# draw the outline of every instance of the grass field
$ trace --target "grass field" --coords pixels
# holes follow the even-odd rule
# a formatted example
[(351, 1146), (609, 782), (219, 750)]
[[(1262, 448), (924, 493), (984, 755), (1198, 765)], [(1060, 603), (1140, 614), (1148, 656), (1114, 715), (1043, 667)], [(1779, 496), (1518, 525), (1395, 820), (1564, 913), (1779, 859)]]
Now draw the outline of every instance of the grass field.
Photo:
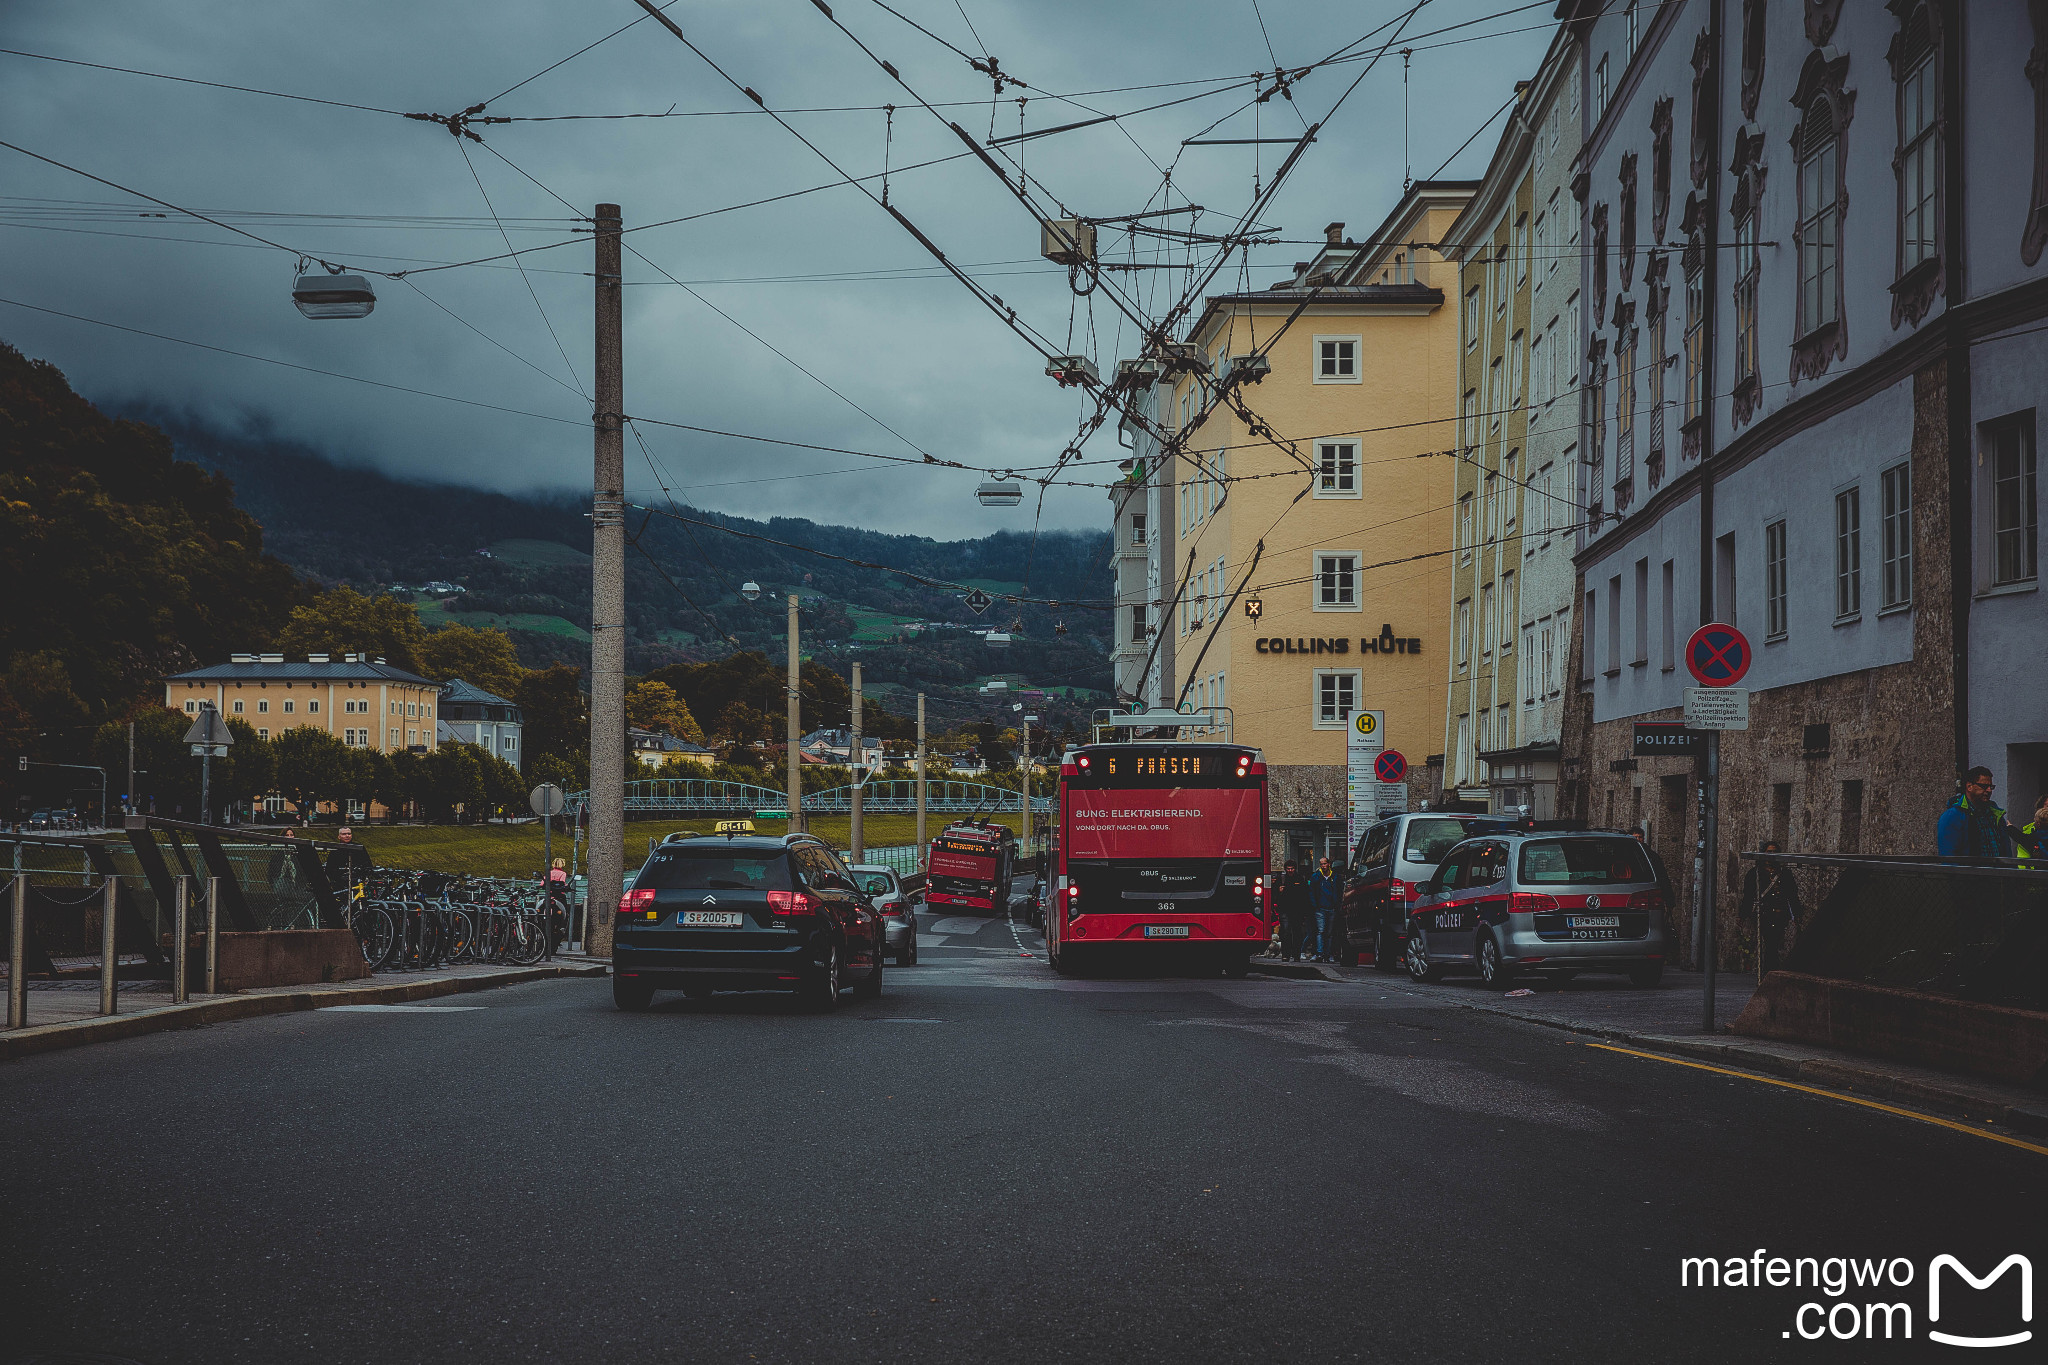
[(514, 629), (584, 641), (590, 641), (590, 634), (563, 617), (548, 614), (472, 612), (455, 610), (461, 599), (440, 599), (428, 596), (416, 596), (412, 604), (426, 627), (431, 630), (450, 623), (460, 624), (476, 629)]
[(885, 640), (899, 633), (902, 626), (914, 623), (921, 618), (896, 615), (862, 607), (848, 605), (844, 608), (854, 624), (853, 640), (868, 642)]
[[(542, 830), (538, 824), (518, 826), (356, 826), (356, 837), (378, 866), (427, 869), (483, 876), (521, 877), (537, 875), (542, 867)], [(713, 819), (629, 820), (625, 839), (626, 866), (637, 867), (646, 855), (649, 841), (677, 831), (711, 832)], [(864, 819), (864, 843), (874, 848), (915, 842), (914, 815), (875, 815)], [(847, 848), (850, 821), (846, 816), (814, 816), (810, 829), (839, 850)], [(777, 835), (786, 832), (785, 821), (758, 821), (757, 832)], [(568, 856), (570, 839), (566, 831), (558, 827), (555, 840), (556, 856)], [(935, 814), (928, 817), (928, 834), (936, 834), (948, 820)], [(1017, 829), (1021, 817), (1013, 813), (997, 820)]]

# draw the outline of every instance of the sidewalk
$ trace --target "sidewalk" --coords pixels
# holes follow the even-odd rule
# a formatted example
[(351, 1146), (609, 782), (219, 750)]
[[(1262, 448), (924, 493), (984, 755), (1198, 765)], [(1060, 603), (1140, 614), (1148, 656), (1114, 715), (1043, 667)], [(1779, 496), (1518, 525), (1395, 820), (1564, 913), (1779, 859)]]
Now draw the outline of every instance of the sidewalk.
[(390, 972), (362, 981), (267, 988), (212, 996), (193, 994), (186, 1004), (172, 1004), (169, 981), (123, 982), (115, 1016), (100, 1016), (98, 979), (32, 982), (28, 994), (28, 1028), (0, 1033), (0, 1062), (55, 1049), (271, 1014), (344, 1005), (410, 1002), (545, 979), (604, 976), (609, 968), (593, 959), (560, 957), (553, 963), (531, 967), (467, 964), (420, 972)]
[(1525, 982), (1536, 994), (1510, 997), (1487, 989), (1474, 977), (1452, 977), (1432, 985), (1419, 985), (1402, 973), (1382, 973), (1369, 966), (1355, 969), (1254, 957), (1252, 970), (1274, 975), (1373, 985), (1412, 995), (1420, 1002), (1469, 1008), (1653, 1052), (1691, 1057), (1717, 1065), (1999, 1124), (2035, 1136), (2048, 1135), (2048, 1094), (1890, 1060), (1799, 1044), (1734, 1036), (1725, 1031), (1755, 990), (1754, 978), (1721, 972), (1716, 979), (1717, 1033), (1701, 1031), (1702, 973), (1667, 971), (1659, 987), (1640, 991), (1618, 977), (1591, 975), (1567, 983)]

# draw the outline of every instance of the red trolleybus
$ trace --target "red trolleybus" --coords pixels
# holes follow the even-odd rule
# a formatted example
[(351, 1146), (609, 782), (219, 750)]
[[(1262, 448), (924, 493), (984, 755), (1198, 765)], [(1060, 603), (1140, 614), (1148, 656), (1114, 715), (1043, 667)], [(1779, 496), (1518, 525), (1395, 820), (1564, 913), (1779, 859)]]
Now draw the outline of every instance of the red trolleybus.
[(1055, 889), (1045, 925), (1049, 958), (1055, 969), (1068, 974), (1119, 956), (1127, 960), (1178, 959), (1193, 967), (1240, 977), (1270, 936), (1271, 899), (1266, 872), (1267, 778), (1262, 754), (1236, 745), (1135, 740), (1082, 746), (1064, 755), (1060, 784), (1060, 830)]
[(924, 899), (931, 906), (947, 905), (998, 912), (1006, 908), (1016, 849), (1015, 834), (1007, 826), (969, 820), (958, 821), (946, 827), (931, 843), (927, 863), (927, 886)]

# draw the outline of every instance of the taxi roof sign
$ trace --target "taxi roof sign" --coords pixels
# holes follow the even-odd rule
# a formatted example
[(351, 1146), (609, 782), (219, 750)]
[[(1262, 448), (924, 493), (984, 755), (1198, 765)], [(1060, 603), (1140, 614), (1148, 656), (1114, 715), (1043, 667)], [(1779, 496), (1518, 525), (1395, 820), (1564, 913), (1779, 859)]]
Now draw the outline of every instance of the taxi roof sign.
[(753, 833), (755, 828), (752, 821), (745, 819), (718, 820), (714, 826), (714, 833), (728, 835), (747, 833)]

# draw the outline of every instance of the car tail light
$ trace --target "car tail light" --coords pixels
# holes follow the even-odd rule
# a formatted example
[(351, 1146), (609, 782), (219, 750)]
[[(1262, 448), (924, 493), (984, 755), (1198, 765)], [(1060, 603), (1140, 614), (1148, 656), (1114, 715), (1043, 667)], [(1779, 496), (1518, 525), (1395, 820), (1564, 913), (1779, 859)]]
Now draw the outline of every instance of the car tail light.
[(1664, 909), (1664, 900), (1661, 891), (1650, 890), (1633, 893), (1627, 905), (1632, 910), (1658, 911)]
[(622, 895), (618, 907), (618, 914), (621, 919), (653, 920), (658, 918), (660, 913), (655, 907), (656, 892), (652, 889), (630, 890)]
[(1389, 885), (1389, 899), (1404, 903), (1415, 898), (1415, 884), (1398, 879), (1391, 879)]
[(1518, 892), (1512, 894), (1509, 909), (1512, 914), (1551, 913), (1559, 910), (1559, 902), (1552, 896), (1541, 893)]
[(772, 915), (780, 917), (802, 914), (817, 914), (820, 909), (820, 902), (807, 891), (799, 890), (768, 890), (766, 895)]

